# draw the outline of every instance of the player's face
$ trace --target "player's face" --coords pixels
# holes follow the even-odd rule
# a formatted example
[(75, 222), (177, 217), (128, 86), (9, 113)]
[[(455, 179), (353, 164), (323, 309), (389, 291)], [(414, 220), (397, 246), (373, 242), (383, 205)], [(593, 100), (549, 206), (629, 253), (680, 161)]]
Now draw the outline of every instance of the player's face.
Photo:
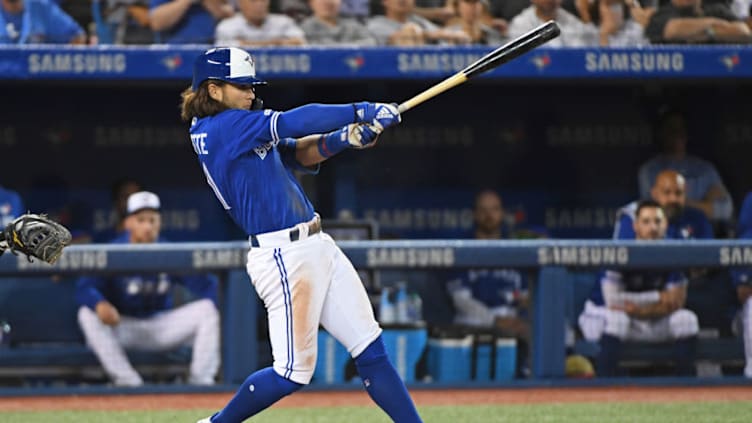
[(150, 210), (142, 210), (127, 217), (125, 223), (125, 227), (130, 233), (130, 240), (134, 243), (151, 243), (157, 240), (161, 227), (161, 216), (158, 211)]
[(652, 240), (661, 239), (665, 237), (667, 226), (667, 221), (663, 211), (661, 208), (653, 207), (645, 207), (640, 210), (639, 214), (635, 219), (633, 227), (636, 235), (636, 239), (643, 240)]
[(216, 100), (230, 108), (235, 109), (242, 109), (249, 110), (253, 101), (255, 98), (255, 93), (252, 86), (244, 86), (229, 84), (223, 84), (215, 91), (216, 95), (213, 96)]
[(482, 232), (493, 232), (498, 231), (502, 223), (504, 213), (501, 201), (499, 197), (492, 193), (484, 193), (477, 199), (475, 207), (474, 216), (476, 225), (476, 229)]
[(686, 202), (686, 197), (684, 179), (679, 175), (672, 177), (659, 177), (652, 191), (653, 196), (655, 201), (659, 203), (664, 209), (669, 220), (674, 218), (682, 212)]
[(2, 5), (5, 10), (10, 13), (19, 13), (23, 11), (24, 7), (24, 0), (2, 0)]
[(686, 126), (683, 118), (679, 115), (673, 115), (664, 122), (661, 130), (662, 144), (665, 153), (672, 154), (682, 154), (686, 152), (687, 137), (688, 139)]

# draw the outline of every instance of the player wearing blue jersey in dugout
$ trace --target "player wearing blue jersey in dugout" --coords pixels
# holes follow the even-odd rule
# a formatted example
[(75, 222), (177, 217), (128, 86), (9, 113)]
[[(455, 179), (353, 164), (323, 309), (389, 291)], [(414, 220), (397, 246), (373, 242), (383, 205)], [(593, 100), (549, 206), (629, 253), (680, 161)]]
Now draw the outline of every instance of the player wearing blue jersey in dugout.
[(249, 237), (247, 272), (267, 311), (274, 366), (256, 371), (245, 380), (235, 395), (223, 409), (199, 423), (242, 422), (310, 382), (316, 363), (319, 324), (345, 346), (354, 359), (359, 376), (372, 399), (396, 422), (421, 422), (420, 418), (403, 382), (387, 357), (379, 326), (360, 278), (349, 260), (322, 229), (320, 219), (296, 179), (293, 170), (317, 172), (319, 163), (346, 149), (371, 147), (382, 130), (401, 121), (396, 105), (364, 102), (338, 105), (309, 104), (284, 112), (253, 107), (256, 100), (254, 86), (266, 83), (256, 77), (253, 59), (247, 52), (236, 48), (214, 48), (199, 56), (194, 63), (193, 85), (182, 93), (182, 119), (191, 121), (190, 136), (201, 168), (220, 203)]

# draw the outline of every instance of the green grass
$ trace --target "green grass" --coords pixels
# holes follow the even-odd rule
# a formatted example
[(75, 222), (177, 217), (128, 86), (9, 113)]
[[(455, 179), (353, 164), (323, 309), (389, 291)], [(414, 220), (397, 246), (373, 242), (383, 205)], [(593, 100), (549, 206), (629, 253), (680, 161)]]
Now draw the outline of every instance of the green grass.
[[(547, 422), (598, 423), (603, 422), (670, 423), (711, 422), (749, 422), (752, 418), (752, 402), (700, 402), (694, 403), (649, 404), (637, 403), (559, 404), (459, 406), (433, 406), (421, 407), (420, 411), (425, 423), (460, 422), (513, 422), (517, 423)], [(165, 423), (184, 422), (191, 423), (210, 414), (210, 411), (191, 410), (163, 411), (76, 411), (54, 412), (24, 412), (0, 413), (0, 420), (4, 423), (105, 423), (109, 422), (128, 423)], [(315, 423), (370, 423), (391, 422), (380, 410), (374, 407), (341, 407), (337, 408), (284, 408), (267, 410), (250, 421), (256, 422)]]

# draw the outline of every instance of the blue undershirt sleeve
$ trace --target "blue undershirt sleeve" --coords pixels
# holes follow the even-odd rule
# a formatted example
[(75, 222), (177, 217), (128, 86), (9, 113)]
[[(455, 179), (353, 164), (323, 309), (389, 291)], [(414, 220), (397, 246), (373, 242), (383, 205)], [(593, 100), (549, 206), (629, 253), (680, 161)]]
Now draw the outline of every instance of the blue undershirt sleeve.
[(75, 297), (79, 305), (88, 307), (93, 310), (96, 310), (96, 304), (101, 301), (107, 300), (101, 292), (106, 282), (103, 278), (85, 276), (77, 279)]
[(340, 128), (351, 123), (357, 122), (354, 104), (329, 105), (319, 104), (309, 104), (284, 112), (279, 112), (277, 119), (273, 119), (272, 126), (272, 133), (274, 138), (281, 139), (290, 137), (297, 138), (313, 134), (326, 133)]

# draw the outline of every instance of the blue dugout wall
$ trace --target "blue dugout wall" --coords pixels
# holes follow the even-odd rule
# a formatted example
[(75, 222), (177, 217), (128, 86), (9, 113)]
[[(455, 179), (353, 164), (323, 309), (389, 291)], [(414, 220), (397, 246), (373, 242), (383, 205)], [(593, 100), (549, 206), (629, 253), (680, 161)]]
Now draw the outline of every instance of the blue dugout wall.
[[(379, 221), (383, 237), (410, 238), (456, 237), (466, 235), (471, 223), (469, 209), (475, 189), (493, 186), (503, 194), (507, 208), (519, 222), (559, 238), (607, 238), (611, 232), (614, 209), (637, 197), (637, 166), (657, 151), (652, 126), (658, 111), (666, 104), (686, 110), (690, 123), (689, 151), (715, 163), (738, 205), (751, 184), (752, 172), (744, 160), (752, 151), (751, 107), (752, 48), (740, 46), (713, 47), (662, 47), (642, 49), (548, 49), (542, 48), (424, 104), (406, 114), (403, 124), (384, 134), (377, 148), (364, 152), (346, 152), (324, 165), (320, 176), (303, 179), (317, 207), (323, 216), (334, 217), (344, 210)], [(221, 241), (240, 237), (204, 184), (178, 114), (179, 92), (189, 84), (192, 59), (204, 46), (163, 46), (115, 48), (69, 48), (41, 46), (23, 49), (0, 47), (0, 87), (4, 95), (0, 108), (0, 147), (6, 172), (0, 177), (1, 185), (20, 191), (29, 209), (46, 211), (62, 218), (70, 227), (104, 241), (109, 234), (109, 183), (124, 177), (137, 178), (164, 197), (166, 235), (173, 240)], [(488, 48), (328, 49), (312, 48), (260, 50), (256, 53), (259, 73), (271, 83), (258, 91), (269, 108), (285, 109), (309, 102), (403, 101), (488, 52)], [(31, 167), (26, 159), (7, 159), (35, 157)]]
[[(344, 241), (339, 244), (358, 269), (395, 269), (434, 270), (486, 266), (534, 268), (539, 270), (533, 289), (533, 375), (537, 378), (559, 378), (564, 376), (564, 351), (565, 335), (562, 323), (571, 304), (574, 286), (566, 275), (572, 270), (611, 268), (678, 268), (697, 267), (726, 268), (752, 266), (752, 243), (748, 241), (659, 241), (647, 243), (624, 241), (478, 241), (417, 240), (413, 241)], [(0, 258), (0, 277), (24, 277), (46, 275), (76, 275), (84, 273), (142, 272), (155, 271), (180, 272), (211, 271), (227, 272), (222, 294), (223, 381), (231, 383), (241, 382), (257, 365), (257, 343), (255, 329), (256, 310), (259, 305), (244, 269), (247, 242), (226, 243), (189, 243), (142, 246), (120, 245), (69, 246), (54, 267), (40, 262), (30, 263), (22, 256), (6, 255)], [(74, 300), (61, 298), (61, 302)]]

